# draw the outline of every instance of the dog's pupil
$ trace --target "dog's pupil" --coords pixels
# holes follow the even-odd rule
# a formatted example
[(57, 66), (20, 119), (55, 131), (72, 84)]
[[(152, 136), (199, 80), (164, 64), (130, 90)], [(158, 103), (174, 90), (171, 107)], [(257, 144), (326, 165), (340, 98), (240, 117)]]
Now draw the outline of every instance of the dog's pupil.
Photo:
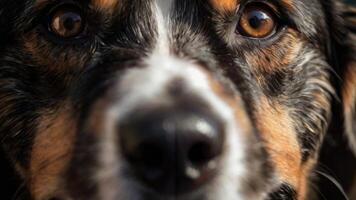
[(63, 15), (64, 20), (63, 18), (63, 25), (66, 30), (70, 32), (75, 31), (76, 31), (77, 26), (80, 26), (81, 20), (80, 16), (79, 15), (75, 13), (69, 12), (70, 13), (66, 13), (64, 17)]
[(65, 19), (63, 24), (66, 29), (70, 31), (73, 30), (73, 29), (75, 25), (74, 19), (71, 17), (69, 17)]
[(257, 29), (261, 28), (261, 25), (262, 27), (264, 23), (268, 23), (269, 18), (264, 12), (258, 11), (253, 11), (250, 13), (249, 22), (251, 27), (255, 29)]

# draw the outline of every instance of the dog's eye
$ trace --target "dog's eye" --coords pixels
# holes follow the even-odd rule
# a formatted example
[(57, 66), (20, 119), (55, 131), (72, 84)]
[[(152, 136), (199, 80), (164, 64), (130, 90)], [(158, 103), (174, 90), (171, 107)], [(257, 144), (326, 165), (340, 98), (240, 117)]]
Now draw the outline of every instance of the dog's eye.
[(245, 9), (244, 9), (242, 13), (238, 24), (237, 31), (242, 35), (247, 37), (256, 38), (265, 38), (275, 33), (278, 23), (277, 17), (276, 17), (274, 13), (267, 5), (257, 4), (253, 4), (251, 5), (247, 5)]
[(84, 26), (83, 17), (79, 9), (78, 9), (74, 7), (64, 7), (60, 6), (60, 7), (54, 10), (51, 15), (49, 22), (49, 30), (55, 34), (56, 35), (62, 38), (72, 38), (77, 36), (81, 34), (84, 29)]

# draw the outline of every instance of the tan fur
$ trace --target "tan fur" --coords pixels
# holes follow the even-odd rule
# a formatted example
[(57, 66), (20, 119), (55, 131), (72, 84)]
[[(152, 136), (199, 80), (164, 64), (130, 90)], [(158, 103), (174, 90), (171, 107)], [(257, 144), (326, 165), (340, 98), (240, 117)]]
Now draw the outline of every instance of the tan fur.
[[(210, 0), (213, 6), (216, 10), (220, 12), (233, 11), (237, 8), (240, 3), (241, 0)], [(289, 10), (293, 10), (294, 6), (293, 7), (294, 1), (295, 0), (283, 0), (281, 1), (285, 8)]]
[(73, 113), (68, 108), (68, 106), (64, 106), (55, 113), (45, 114), (39, 121), (38, 132), (34, 140), (33, 148), (31, 153), (30, 170), (30, 187), (31, 193), (35, 199), (41, 199), (47, 197), (48, 194), (58, 193), (63, 191), (57, 191), (62, 180), (63, 174), (71, 158), (71, 152), (73, 147), (75, 127), (71, 118), (70, 113)]
[(34, 8), (37, 10), (43, 9), (47, 4), (49, 1), (50, 0), (36, 0), (35, 3)]
[(237, 7), (240, 2), (240, 0), (211, 0), (211, 2), (213, 6), (216, 10), (220, 12), (229, 11), (234, 11)]
[[(102, 11), (106, 11), (111, 14), (116, 6), (118, 5), (118, 1), (120, 0), (91, 0), (92, 5), (97, 9)], [(37, 0), (35, 4), (35, 9), (38, 10), (42, 9), (43, 8), (47, 5), (50, 0)]]
[(93, 6), (100, 10), (110, 12), (108, 13), (112, 13), (114, 9), (117, 5), (119, 0), (92, 0), (92, 4), (95, 5)]
[(268, 153), (271, 158), (272, 163), (275, 169), (282, 181), (292, 185), (296, 189), (298, 196), (296, 197), (300, 200), (306, 199), (308, 192), (309, 182), (308, 182), (310, 173), (313, 169), (316, 163), (316, 160), (312, 158), (303, 163), (301, 161), (301, 154), (296, 132), (293, 126), (294, 123), (289, 115), (288, 107), (287, 108), (275, 103), (269, 102), (267, 98), (262, 98), (257, 112), (257, 127), (260, 131)]
[[(316, 161), (317, 160), (311, 159), (302, 164), (301, 159), (300, 147), (297, 139), (296, 132), (293, 125), (294, 123), (289, 115), (288, 109), (282, 106), (268, 101), (267, 98), (263, 98), (260, 103), (260, 108), (257, 112), (258, 120), (257, 118), (258, 128), (260, 129), (262, 138), (265, 143), (268, 154), (271, 156), (273, 165), (282, 181), (286, 182), (294, 186), (298, 193), (298, 199), (302, 200), (306, 198), (308, 191), (309, 183), (308, 181), (310, 173), (315, 165)], [(213, 77), (209, 76), (209, 80), (211, 87), (216, 94), (233, 108), (235, 112), (235, 115), (239, 125), (242, 125), (243, 133), (249, 134), (251, 131), (250, 123), (244, 110), (239, 97), (233, 97), (227, 92), (224, 89)], [(324, 96), (320, 98), (320, 102), (324, 104), (325, 100)], [(316, 98), (319, 96), (316, 93)]]
[(296, 31), (290, 28), (289, 27), (286, 34), (282, 36), (282, 38), (274, 44), (270, 46), (260, 48), (256, 48), (256, 49), (250, 52), (246, 52), (246, 59), (250, 66), (254, 67), (254, 71), (257, 71), (257, 74), (262, 74), (258, 72), (264, 72), (271, 73), (284, 67), (292, 63), (298, 55), (303, 45), (303, 42)]
[(295, 0), (282, 0), (281, 3), (283, 4), (284, 8), (290, 11), (293, 11), (294, 7), (294, 5), (293, 5)]
[(268, 102), (267, 98), (262, 98), (258, 106), (257, 117), (257, 128), (260, 130), (263, 141), (265, 143), (266, 149), (279, 176), (284, 181), (298, 188), (299, 188), (299, 184), (300, 178), (302, 172), (301, 165), (301, 158), (300, 147), (298, 143), (296, 134), (293, 126), (293, 122), (288, 112), (287, 108), (280, 105)]
[(106, 122), (111, 120), (109, 119), (107, 119), (107, 106), (110, 105), (107, 96), (104, 98), (100, 98), (93, 106), (91, 110), (92, 111), (90, 115), (89, 119), (85, 127), (88, 131), (87, 132), (94, 134), (100, 137), (103, 134), (107, 127), (106, 126)]
[(303, 164), (300, 176), (299, 182), (299, 186), (298, 191), (299, 191), (298, 196), (298, 200), (306, 200), (307, 196), (308, 197), (310, 190), (307, 188), (309, 188), (311, 183), (309, 181), (311, 171), (314, 169), (317, 162), (317, 160), (312, 158), (310, 159), (304, 163)]

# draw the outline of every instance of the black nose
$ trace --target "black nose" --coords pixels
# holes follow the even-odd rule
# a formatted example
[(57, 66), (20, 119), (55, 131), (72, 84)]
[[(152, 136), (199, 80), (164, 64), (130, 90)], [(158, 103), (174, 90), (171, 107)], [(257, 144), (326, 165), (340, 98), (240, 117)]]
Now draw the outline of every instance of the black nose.
[(219, 161), (223, 150), (224, 136), (224, 128), (222, 122), (211, 114), (206, 112), (200, 112), (169, 110), (160, 110), (137, 115), (139, 116), (127, 120), (119, 125), (119, 130), (121, 149), (124, 156), (127, 160), (138, 178), (157, 191), (169, 194), (177, 194), (191, 191), (209, 182), (215, 175), (219, 166)]

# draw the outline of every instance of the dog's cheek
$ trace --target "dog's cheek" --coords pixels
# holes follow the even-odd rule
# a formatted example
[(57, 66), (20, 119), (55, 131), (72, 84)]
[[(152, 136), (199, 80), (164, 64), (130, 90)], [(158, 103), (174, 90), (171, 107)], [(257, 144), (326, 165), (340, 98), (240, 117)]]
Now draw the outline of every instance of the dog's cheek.
[(277, 180), (283, 183), (285, 183), (293, 187), (297, 193), (298, 199), (304, 199), (305, 195), (306, 195), (307, 175), (310, 169), (309, 165), (303, 165), (301, 152), (297, 137), (297, 135), (292, 118), (291, 119), (289, 111), (285, 106), (269, 101), (266, 97), (262, 97), (257, 105), (257, 109), (255, 114), (256, 118), (257, 126), (269, 157), (275, 172)]
[(274, 73), (279, 70), (282, 70), (288, 67), (297, 57), (299, 53), (302, 49), (305, 41), (302, 38), (301, 34), (292, 28), (288, 28), (285, 32), (286, 32), (278, 41), (271, 45), (267, 47), (261, 48), (256, 48), (251, 51), (247, 51), (245, 54), (246, 60), (249, 65), (253, 67), (254, 72), (257, 76), (262, 75), (266, 73)]
[[(45, 39), (45, 36), (41, 36), (36, 30), (27, 34), (23, 37), (24, 45), (24, 51), (31, 55), (33, 64), (46, 68), (41, 70), (60, 73), (67, 72), (78, 72), (82, 70), (90, 59), (93, 53), (90, 46), (88, 46), (89, 44), (84, 43), (81, 47), (74, 45), (66, 45), (56, 44), (52, 41), (48, 39)], [(26, 62), (31, 62), (30, 60)]]
[(255, 78), (263, 93), (270, 97), (280, 97), (285, 98), (284, 95), (287, 91), (289, 85), (294, 84), (292, 83), (288, 84), (287, 82), (294, 77), (295, 71), (295, 66), (302, 52), (307, 46), (307, 42), (303, 36), (297, 31), (291, 28), (287, 28), (284, 34), (277, 39), (277, 41), (270, 45), (267, 45), (261, 48), (256, 48), (250, 51), (244, 52), (244, 57), (247, 63), (250, 67)]
[(355, 61), (350, 64), (349, 64), (347, 69), (345, 73), (344, 83), (342, 92), (343, 102), (344, 111), (345, 123), (346, 133), (348, 137), (351, 147), (355, 154), (356, 154), (356, 61)]
[(74, 139), (74, 134), (75, 128), (74, 121), (71, 116), (69, 106), (63, 106), (54, 113), (48, 114), (44, 114), (39, 120), (39, 124), (37, 133), (34, 142), (31, 154), (30, 169), (30, 173), (29, 177), (30, 183), (29, 188), (34, 199), (40, 199), (47, 198), (51, 195), (54, 195), (64, 193), (62, 183), (62, 178), (70, 160)]

